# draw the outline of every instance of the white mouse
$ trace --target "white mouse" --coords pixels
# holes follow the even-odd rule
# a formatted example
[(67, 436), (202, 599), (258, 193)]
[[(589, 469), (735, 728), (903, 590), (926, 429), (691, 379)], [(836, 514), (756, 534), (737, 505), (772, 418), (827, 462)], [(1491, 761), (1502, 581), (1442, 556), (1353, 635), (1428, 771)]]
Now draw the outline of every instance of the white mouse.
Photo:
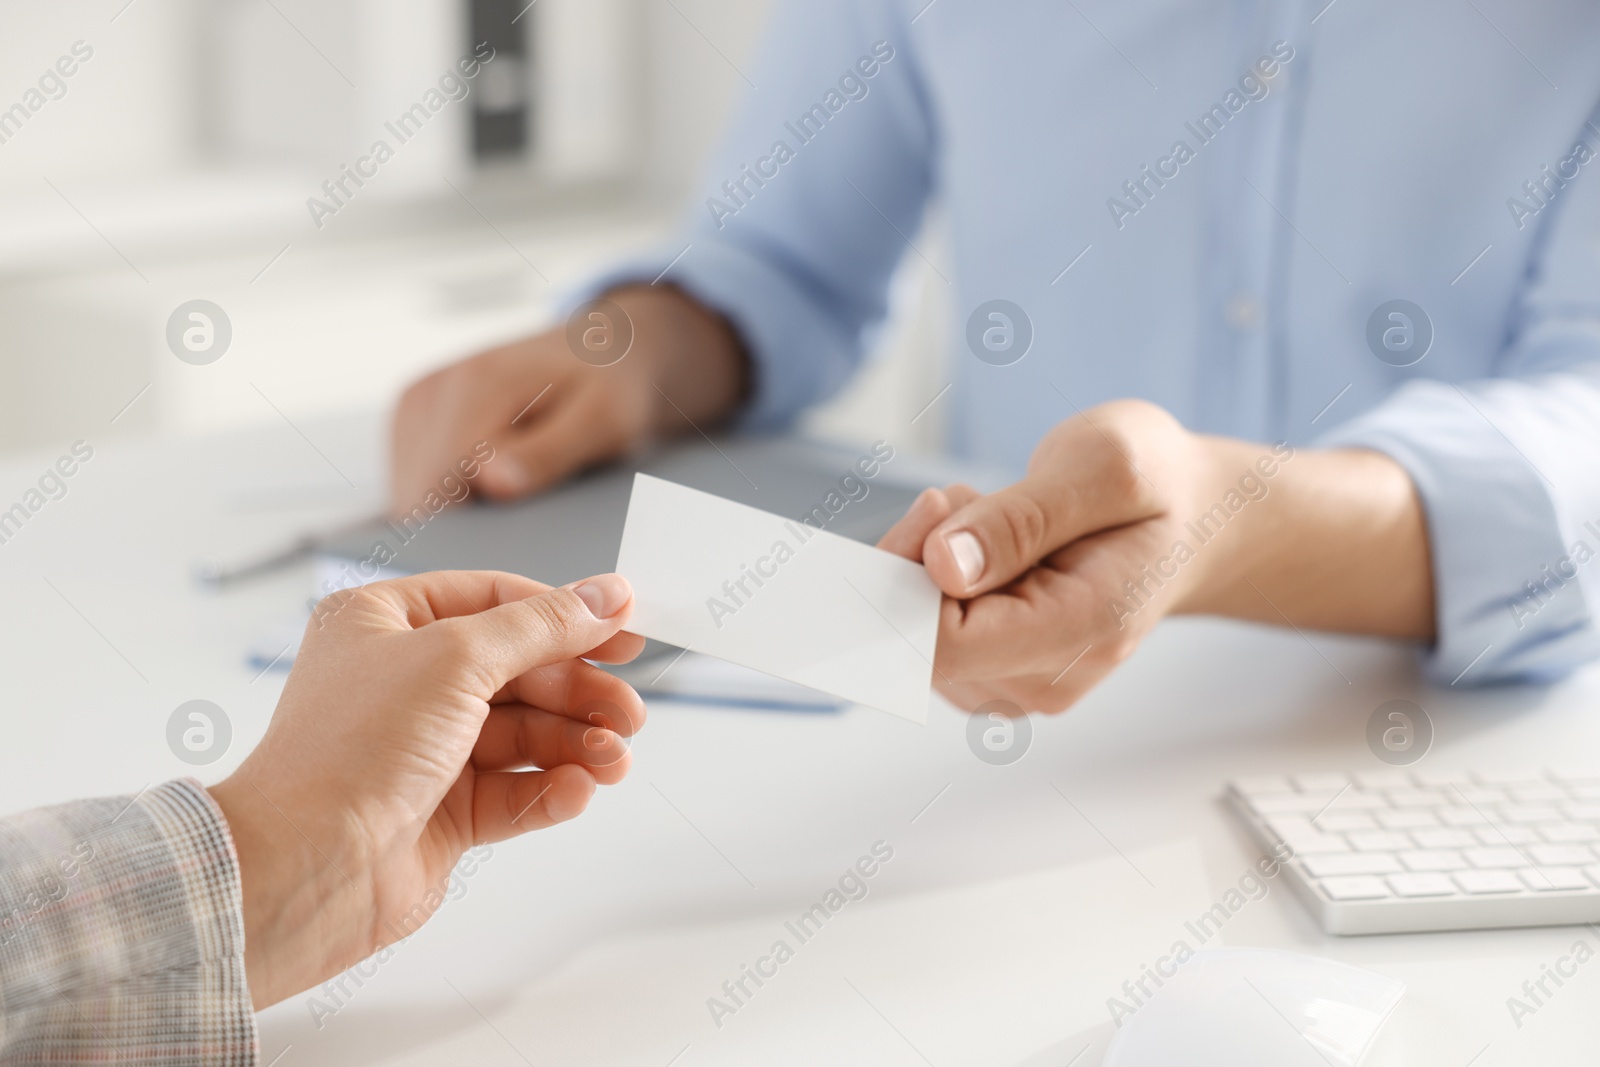
[(1400, 981), (1333, 960), (1280, 951), (1252, 949), (1200, 950), (1179, 964), (1123, 1022), (1107, 1049), (1102, 1067), (1283, 1067), (1288, 1064), (1319, 1062), (1306, 1046), (1321, 1054), (1321, 1061), (1339, 1067), (1357, 1067), (1406, 989)]

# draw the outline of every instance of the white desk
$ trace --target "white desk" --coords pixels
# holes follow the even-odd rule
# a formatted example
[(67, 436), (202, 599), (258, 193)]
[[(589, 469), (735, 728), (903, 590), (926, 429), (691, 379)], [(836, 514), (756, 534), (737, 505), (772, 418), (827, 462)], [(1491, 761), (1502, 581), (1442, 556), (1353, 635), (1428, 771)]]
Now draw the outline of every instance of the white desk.
[[(635, 745), (635, 772), (576, 822), (499, 847), (454, 900), (318, 1028), (303, 996), (262, 1016), (263, 1058), (282, 1064), (769, 1064), (1011, 1064), (1040, 1053), (1037, 1063), (1096, 1062), (1109, 1028), (1105, 1001), (1245, 871), (1257, 853), (1214, 799), (1226, 777), (1287, 770), (1380, 768), (1362, 739), (1368, 714), (1384, 700), (1403, 695), (1425, 706), (1438, 732), (1430, 766), (1527, 764), (1600, 752), (1600, 674), (1553, 688), (1444, 693), (1420, 688), (1406, 653), (1375, 643), (1201, 621), (1167, 623), (1142, 651), (1068, 715), (1037, 722), (1032, 751), (1010, 768), (983, 765), (965, 747), (962, 717), (941, 707), (922, 728), (862, 709), (832, 716), (658, 706)], [(227, 437), (103, 449), (0, 553), (7, 733), (0, 755), (0, 810), (140, 787), (189, 770), (166, 750), (165, 722), (178, 703), (201, 696), (221, 704), (233, 721), (233, 750), (199, 774), (209, 783), (230, 769), (263, 731), (283, 676), (254, 677), (240, 653), (304, 602), (309, 572), (302, 567), (217, 595), (195, 588), (187, 574), (195, 556), (274, 538), (376, 504), (380, 460), (373, 418), (300, 427), (361, 489), (356, 492), (289, 426)], [(1221, 941), (1321, 953), (1398, 976), (1410, 986), (1371, 1063), (1456, 1066), (1571, 1062), (1600, 1043), (1600, 963), (1587, 966), (1535, 1015), (1514, 1026), (1505, 1000), (1586, 932), (1571, 928), (1339, 940), (1323, 937), (1281, 882), (1229, 922)], [(851, 904), (719, 1031), (704, 1004), (880, 838), (896, 850), (862, 902)], [(0, 506), (8, 506), (62, 449), (0, 464)]]

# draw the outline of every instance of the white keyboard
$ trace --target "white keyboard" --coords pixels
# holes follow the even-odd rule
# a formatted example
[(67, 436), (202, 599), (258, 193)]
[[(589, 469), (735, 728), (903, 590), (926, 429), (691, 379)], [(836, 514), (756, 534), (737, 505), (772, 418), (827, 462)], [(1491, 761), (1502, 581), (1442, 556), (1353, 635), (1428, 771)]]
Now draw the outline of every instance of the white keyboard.
[(1262, 845), (1292, 855), (1281, 872), (1330, 934), (1363, 934), (1590, 923), (1600, 921), (1600, 774), (1428, 772), (1412, 769), (1353, 775), (1311, 774), (1247, 778), (1229, 784), (1226, 797)]

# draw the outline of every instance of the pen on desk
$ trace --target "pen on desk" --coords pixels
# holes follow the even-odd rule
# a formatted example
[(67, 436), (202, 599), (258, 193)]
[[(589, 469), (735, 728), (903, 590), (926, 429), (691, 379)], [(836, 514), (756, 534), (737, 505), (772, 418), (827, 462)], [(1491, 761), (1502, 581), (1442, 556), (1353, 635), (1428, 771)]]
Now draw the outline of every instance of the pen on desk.
[(194, 566), (194, 576), (201, 584), (218, 587), (270, 573), (299, 561), (342, 537), (380, 521), (385, 517), (382, 513), (373, 513), (351, 522), (325, 530), (303, 532), (287, 544), (230, 562), (213, 557), (199, 561)]

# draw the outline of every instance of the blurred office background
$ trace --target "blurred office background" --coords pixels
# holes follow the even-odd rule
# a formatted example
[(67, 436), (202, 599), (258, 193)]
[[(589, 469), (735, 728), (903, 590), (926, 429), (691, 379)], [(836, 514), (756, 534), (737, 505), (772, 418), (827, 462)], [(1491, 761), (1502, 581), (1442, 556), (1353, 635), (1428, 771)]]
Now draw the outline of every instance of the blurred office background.
[[(561, 289), (626, 250), (665, 239), (740, 91), (766, 17), (767, 0), (190, 0), (93, 0), (63, 5), (4, 0), (0, 55), (0, 454), (54, 448), (62, 441), (223, 432), (286, 417), (306, 427), (349, 410), (385, 411), (404, 384), (429, 368), (548, 324)], [(870, 371), (806, 425), (815, 435), (861, 440), (893, 434), (897, 446), (927, 452), (939, 442), (939, 405), (910, 422), (941, 389), (948, 322), (944, 283), (915, 255), (895, 283), (897, 310)], [(368, 150), (393, 122), (484, 40), (496, 51), (461, 101), (448, 103), (319, 229), (306, 202)], [(173, 357), (164, 335), (172, 309), (194, 297), (214, 301), (232, 320), (232, 346), (215, 364), (194, 367)], [(71, 77), (47, 77), (80, 41)], [(938, 262), (939, 235), (920, 245)]]

